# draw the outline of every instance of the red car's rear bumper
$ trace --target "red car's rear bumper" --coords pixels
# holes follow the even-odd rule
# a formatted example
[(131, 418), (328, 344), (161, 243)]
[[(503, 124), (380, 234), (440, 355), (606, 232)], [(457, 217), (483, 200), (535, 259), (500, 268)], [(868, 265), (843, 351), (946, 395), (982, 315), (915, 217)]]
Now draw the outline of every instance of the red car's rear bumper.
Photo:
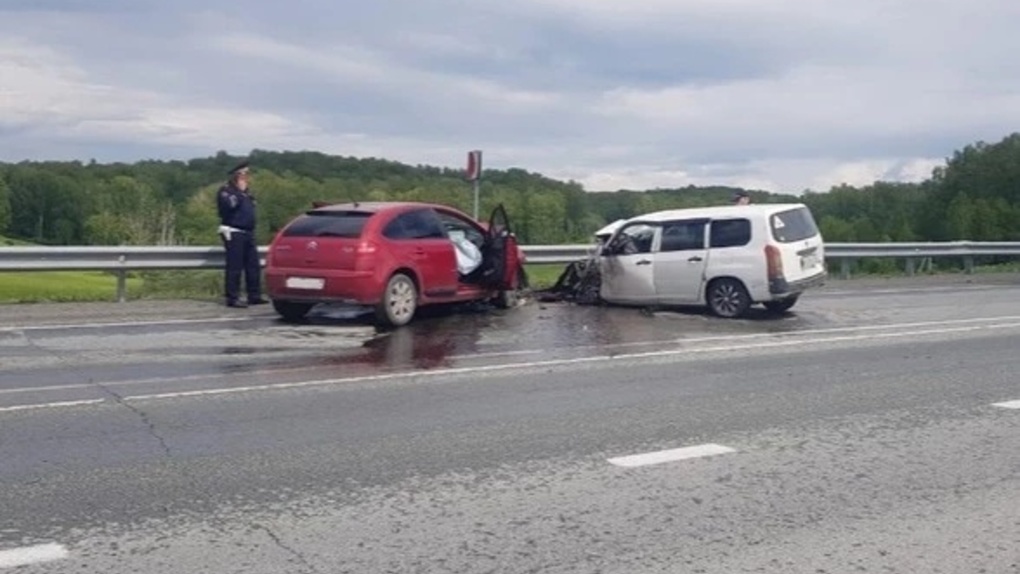
[(319, 269), (278, 268), (266, 270), (266, 290), (270, 298), (289, 301), (324, 302), (336, 302), (352, 304), (371, 305), (378, 303), (381, 299), (385, 286), (372, 271), (348, 271)]

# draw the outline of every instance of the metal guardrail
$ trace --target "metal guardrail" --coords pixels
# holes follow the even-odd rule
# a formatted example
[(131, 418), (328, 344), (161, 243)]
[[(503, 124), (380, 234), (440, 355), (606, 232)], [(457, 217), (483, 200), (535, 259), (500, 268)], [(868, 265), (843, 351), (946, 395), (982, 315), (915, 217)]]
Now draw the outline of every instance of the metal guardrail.
[[(131, 271), (144, 270), (169, 270), (222, 269), (225, 264), (223, 247), (129, 246), (73, 246), (57, 247), (25, 246), (21, 247), (0, 247), (0, 272), (29, 271), (96, 270), (116, 273), (118, 299), (124, 301), (126, 294), (126, 274)], [(867, 258), (893, 258), (906, 260), (906, 273), (914, 274), (916, 261), (937, 257), (959, 257), (963, 259), (965, 271), (971, 273), (975, 256), (1020, 256), (1020, 242), (989, 242), (956, 241), (950, 242), (892, 243), (827, 243), (825, 247), (826, 259), (841, 261), (840, 275), (849, 278), (852, 260)], [(521, 246), (529, 263), (563, 264), (586, 257), (594, 249), (592, 244)], [(267, 246), (258, 248), (264, 262)]]
[[(65, 271), (100, 270), (104, 271), (212, 269), (225, 266), (225, 255), (222, 247), (129, 246), (77, 246), (57, 247), (25, 246), (21, 247), (0, 247), (0, 271)], [(259, 249), (264, 256), (266, 247)]]

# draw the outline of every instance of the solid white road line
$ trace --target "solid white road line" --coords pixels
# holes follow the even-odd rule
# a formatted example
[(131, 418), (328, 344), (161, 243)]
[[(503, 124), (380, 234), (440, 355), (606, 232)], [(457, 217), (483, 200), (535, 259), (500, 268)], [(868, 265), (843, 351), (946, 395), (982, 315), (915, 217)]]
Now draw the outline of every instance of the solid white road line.
[(9, 332), (51, 330), (85, 329), (96, 328), (133, 327), (190, 324), (213, 323), (231, 322), (254, 321), (260, 317), (222, 317), (218, 318), (187, 319), (121, 322), (72, 323), (68, 324), (41, 324), (17, 326), (9, 326), (0, 328), (0, 332)]
[(54, 561), (66, 558), (68, 554), (67, 550), (61, 545), (52, 543), (0, 551), (0, 568), (13, 568), (21, 566)]
[(1004, 287), (1015, 288), (1013, 285), (987, 285), (951, 286), (923, 287), (912, 288), (908, 287), (901, 288), (850, 290), (817, 291), (812, 294), (812, 298), (837, 297), (841, 297), (851, 295), (863, 296), (870, 295), (895, 295), (900, 294), (923, 293), (955, 292), (1000, 289)]
[[(847, 335), (810, 339), (799, 338), (768, 341), (751, 344), (724, 345), (696, 348), (679, 348), (648, 352), (571, 358), (440, 369), (428, 371), (414, 371), (343, 378), (323, 379), (217, 388), (187, 391), (124, 396), (122, 401), (132, 401), (168, 399), (302, 388), (308, 387), (397, 380), (469, 374), (494, 373), (517, 369), (530, 369), (613, 362), (646, 358), (665, 357), (716, 352), (743, 351), (800, 346), (806, 349), (819, 344), (864, 340), (893, 339), (926, 335), (981, 331), (1020, 327), (1020, 321), (994, 325), (973, 325), (950, 328), (940, 328), (902, 332)], [(104, 398), (87, 401), (78, 401), (9, 407), (0, 408), (0, 411), (102, 403)], [(45, 390), (44, 386), (34, 390)]]
[(0, 407), (0, 412), (8, 412), (30, 410), (48, 408), (79, 406), (104, 403), (106, 399), (93, 399), (89, 400), (83, 400), (45, 403), (41, 404), (18, 405), (5, 407)]
[(611, 464), (622, 467), (630, 468), (678, 461), (688, 459), (712, 456), (737, 452), (732, 448), (715, 444), (705, 444), (694, 446), (607, 459)]
[[(820, 335), (935, 326), (965, 325), (988, 322), (1020, 320), (1020, 316), (1006, 316), (938, 321), (816, 329), (783, 333), (761, 333), (737, 335), (727, 335), (620, 343), (605, 345), (581, 345), (550, 349), (538, 349), (458, 355), (450, 355), (449, 359), (463, 360), (504, 356), (516, 356), (540, 354), (551, 351), (564, 352), (662, 346), (677, 344), (688, 345), (720, 341), (731, 343), (764, 339), (786, 341)], [(106, 387), (160, 384), (198, 380), (210, 381), (229, 379), (228, 375), (201, 374), (172, 377), (158, 377), (102, 382)], [(0, 389), (0, 395), (24, 393), (95, 388), (95, 383), (72, 383), (70, 384)], [(245, 372), (247, 376), (252, 376), (302, 372), (323, 368), (314, 366), (260, 369)], [(804, 343), (825, 342), (826, 339), (809, 339)], [(689, 353), (715, 349), (684, 349)], [(405, 376), (410, 373), (385, 375), (385, 377)], [(992, 325), (987, 328), (1007, 327), (1012, 325)], [(750, 349), (760, 345), (748, 345), (740, 348)], [(615, 358), (626, 358), (630, 355), (616, 355)], [(674, 353), (682, 351), (677, 348), (666, 353)], [(321, 382), (331, 384), (332, 379)], [(880, 336), (899, 336), (893, 334)], [(440, 374), (447, 371), (435, 371)], [(844, 340), (839, 338), (831, 340)]]
[(1010, 401), (1005, 402), (995, 403), (992, 406), (1009, 409), (1020, 409), (1020, 400), (1016, 400)]
[(973, 326), (943, 329), (934, 329), (901, 333), (886, 333), (832, 337), (809, 340), (780, 340), (748, 345), (727, 345), (690, 349), (683, 348), (649, 352), (561, 359), (442, 369), (345, 378), (291, 382), (224, 388), (130, 396), (124, 396), (123, 401), (178, 398), (250, 392), (255, 391), (288, 389), (362, 382), (372, 382), (413, 378), (434, 377), (464, 374), (499, 372), (516, 369), (530, 369), (621, 361), (645, 358), (665, 357), (698, 353), (739, 351), (797, 346), (809, 347), (818, 344), (848, 341), (911, 337), (929, 334), (940, 334), (1020, 327), (1020, 322), (1000, 325)]

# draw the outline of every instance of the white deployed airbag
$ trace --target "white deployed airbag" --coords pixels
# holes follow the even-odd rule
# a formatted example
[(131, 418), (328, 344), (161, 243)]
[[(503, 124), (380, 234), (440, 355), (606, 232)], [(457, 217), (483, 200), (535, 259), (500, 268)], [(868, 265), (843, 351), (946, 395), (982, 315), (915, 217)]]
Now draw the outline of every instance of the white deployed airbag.
[(454, 245), (455, 249), (458, 271), (462, 275), (468, 275), (482, 264), (482, 254), (479, 248), (467, 238), (466, 234), (460, 230), (450, 230), (449, 236)]

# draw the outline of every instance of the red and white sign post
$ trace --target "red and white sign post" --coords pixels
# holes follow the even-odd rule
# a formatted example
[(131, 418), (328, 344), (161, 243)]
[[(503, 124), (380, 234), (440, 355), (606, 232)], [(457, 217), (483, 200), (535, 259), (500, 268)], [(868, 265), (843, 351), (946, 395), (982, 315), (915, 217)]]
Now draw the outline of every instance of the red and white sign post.
[(466, 180), (473, 182), (474, 202), (474, 211), (473, 216), (477, 221), (479, 210), (479, 188), (482, 171), (482, 150), (473, 150), (468, 153), (466, 173)]

